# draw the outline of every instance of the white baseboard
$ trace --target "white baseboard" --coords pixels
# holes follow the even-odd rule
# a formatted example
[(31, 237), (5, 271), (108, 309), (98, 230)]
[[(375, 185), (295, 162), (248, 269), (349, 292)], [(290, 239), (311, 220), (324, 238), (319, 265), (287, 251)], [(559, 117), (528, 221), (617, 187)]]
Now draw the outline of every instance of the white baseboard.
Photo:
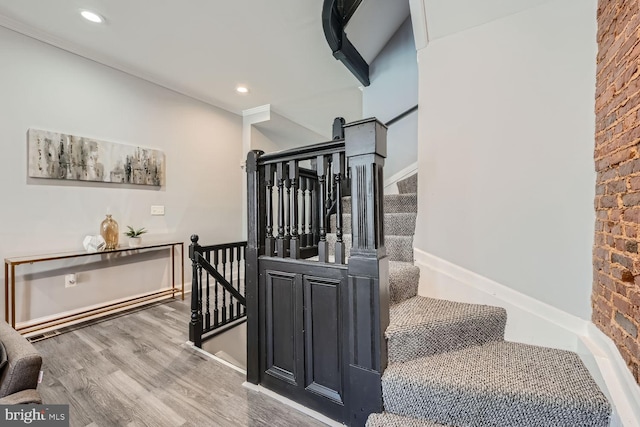
[[(147, 297), (157, 291), (152, 291), (114, 300), (108, 301), (103, 303), (95, 304), (63, 312), (32, 319), (21, 322), (16, 322), (16, 328), (21, 329), (25, 329), (42, 323), (54, 321), (60, 318), (67, 317), (71, 317), (71, 319), (62, 323), (39, 329), (34, 332), (27, 332), (22, 335), (29, 337), (60, 329), (93, 320), (99, 319), (107, 315), (111, 315), (130, 310), (142, 307), (146, 305), (166, 300), (171, 299), (171, 295), (160, 296), (129, 304), (111, 309), (103, 313), (98, 313), (77, 318), (72, 316), (79, 316), (88, 310), (99, 309), (106, 305), (114, 305), (126, 302), (131, 299)], [(191, 282), (185, 282), (185, 294), (191, 291)], [(179, 298), (180, 293), (176, 293), (176, 298)]]
[(383, 190), (384, 194), (398, 194), (397, 182), (414, 174), (418, 172), (418, 163), (416, 162), (409, 165), (393, 175), (388, 178), (384, 180), (384, 188)]
[(589, 322), (586, 336), (580, 337), (583, 345), (589, 350), (595, 361), (605, 382), (611, 398), (615, 403), (617, 419), (612, 420), (612, 426), (640, 427), (640, 388), (633, 378), (613, 341), (608, 337), (593, 324)]
[(454, 301), (495, 305), (505, 308), (508, 313), (506, 332), (506, 339), (531, 344), (577, 351), (578, 336), (586, 335), (586, 321), (514, 290), (489, 279), (416, 248), (414, 251), (416, 264), (421, 270), (419, 294), (425, 296), (449, 299)]
[(414, 248), (415, 263), (420, 269), (419, 295), (446, 299), (461, 302), (485, 304), (503, 307), (507, 310), (508, 316), (505, 336), (507, 340), (574, 351), (580, 354), (583, 359), (592, 359), (595, 363), (585, 363), (592, 372), (595, 380), (611, 400), (615, 408), (610, 426), (640, 427), (640, 388), (634, 379), (613, 342), (589, 321), (579, 318), (531, 297), (419, 249)]

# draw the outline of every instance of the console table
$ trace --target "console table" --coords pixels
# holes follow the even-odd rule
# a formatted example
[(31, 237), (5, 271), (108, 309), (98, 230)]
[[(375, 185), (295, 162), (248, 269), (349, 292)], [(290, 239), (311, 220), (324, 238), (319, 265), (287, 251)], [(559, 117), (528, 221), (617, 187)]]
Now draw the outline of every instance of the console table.
[[(36, 332), (54, 326), (68, 322), (82, 319), (92, 316), (111, 314), (116, 310), (154, 300), (161, 297), (170, 295), (175, 298), (176, 293), (180, 293), (184, 301), (184, 242), (169, 242), (143, 245), (138, 247), (119, 246), (115, 249), (91, 253), (83, 251), (5, 258), (5, 319), (15, 329), (23, 334)], [(115, 303), (108, 303), (72, 314), (58, 317), (24, 327), (16, 328), (15, 290), (16, 266), (24, 264), (32, 264), (57, 260), (107, 255), (114, 253), (132, 252), (137, 253), (142, 250), (164, 249), (169, 247), (171, 251), (171, 288), (165, 289), (119, 301)], [(180, 287), (176, 287), (176, 247), (180, 247), (181, 280)]]

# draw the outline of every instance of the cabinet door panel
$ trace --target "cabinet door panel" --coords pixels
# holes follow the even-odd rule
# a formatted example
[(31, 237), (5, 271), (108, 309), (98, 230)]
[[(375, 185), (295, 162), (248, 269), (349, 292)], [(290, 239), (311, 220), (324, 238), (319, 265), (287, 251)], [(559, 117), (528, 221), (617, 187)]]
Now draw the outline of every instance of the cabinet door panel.
[(305, 385), (307, 390), (328, 398), (342, 404), (342, 399), (341, 338), (340, 291), (340, 281), (316, 277), (304, 276), (305, 315)]
[(296, 332), (296, 299), (299, 288), (296, 284), (297, 275), (288, 273), (267, 271), (266, 280), (265, 340), (266, 344), (266, 372), (293, 385), (298, 385), (296, 343), (299, 339)]

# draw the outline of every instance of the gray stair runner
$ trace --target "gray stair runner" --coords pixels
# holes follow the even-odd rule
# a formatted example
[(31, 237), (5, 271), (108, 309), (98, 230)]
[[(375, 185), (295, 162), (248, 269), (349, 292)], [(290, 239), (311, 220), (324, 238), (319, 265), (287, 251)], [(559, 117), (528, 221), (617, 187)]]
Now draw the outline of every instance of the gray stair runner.
[(371, 414), (368, 418), (366, 425), (366, 427), (446, 427), (444, 425), (414, 418), (406, 417), (386, 412), (381, 414)]
[[(388, 343), (388, 365), (382, 379), (385, 413), (371, 414), (367, 422), (367, 427), (542, 426), (608, 426), (611, 407), (577, 355), (570, 352), (503, 341), (507, 316), (506, 311), (498, 307), (461, 303), (417, 296), (420, 269), (413, 265), (413, 244), (417, 207), (417, 174), (398, 183), (399, 195), (384, 195), (385, 244), (389, 258), (390, 324), (385, 333)], [(347, 257), (351, 247), (351, 198), (344, 199), (343, 231)], [(330, 256), (334, 255), (335, 234), (328, 234)], [(335, 218), (331, 219), (331, 229), (335, 231)]]
[(417, 193), (417, 180), (418, 174), (414, 174), (398, 182), (397, 185), (400, 194), (407, 193)]
[[(388, 256), (390, 261), (413, 262), (413, 236), (401, 236), (385, 235), (385, 244)], [(326, 238), (329, 246), (329, 256), (333, 257), (335, 254), (335, 244), (337, 240), (337, 236), (333, 233), (329, 233)], [(349, 257), (352, 244), (352, 234), (344, 234), (343, 239), (346, 250), (346, 256)]]
[[(409, 194), (385, 195), (384, 198), (384, 213), (402, 213), (417, 212), (417, 194), (407, 193)], [(343, 213), (351, 213), (351, 197), (343, 197)]]
[(419, 283), (420, 269), (412, 263), (405, 262), (389, 261), (389, 279), (390, 299), (392, 304), (399, 303), (417, 295), (418, 287)]
[(389, 363), (404, 362), (421, 357), (494, 341), (499, 341), (503, 340), (506, 321), (506, 311), (501, 308), (483, 305), (468, 304), (417, 296), (390, 307), (390, 324), (385, 334), (388, 340), (388, 355)]
[[(385, 235), (408, 236), (414, 236), (416, 221), (417, 214), (414, 212), (406, 213), (400, 212), (402, 213), (385, 213), (384, 218)], [(351, 234), (351, 214), (346, 212), (343, 216), (343, 234)], [(331, 223), (330, 230), (336, 230), (335, 218), (335, 214), (331, 218)]]
[(396, 414), (458, 426), (511, 426), (515, 427), (546, 426), (609, 426), (610, 405), (577, 355), (571, 352), (504, 341), (497, 341), (478, 346), (474, 346), (400, 363), (389, 364), (383, 376), (382, 383), (385, 410)]

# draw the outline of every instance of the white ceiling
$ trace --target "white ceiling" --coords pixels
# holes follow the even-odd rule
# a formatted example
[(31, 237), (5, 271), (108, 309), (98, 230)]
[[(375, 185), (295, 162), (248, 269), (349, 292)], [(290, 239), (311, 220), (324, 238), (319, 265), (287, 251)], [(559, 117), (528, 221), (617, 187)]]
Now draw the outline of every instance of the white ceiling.
[[(359, 82), (340, 62), (334, 59), (324, 37), (321, 20), (322, 0), (227, 0), (0, 0), (0, 25), (235, 113), (270, 103), (272, 111), (287, 119), (329, 139), (334, 116), (341, 116), (350, 121), (362, 118), (362, 95)], [(412, 4), (421, 4), (421, 19), (413, 26), (431, 40), (447, 36), (535, 6), (550, 0), (411, 0)], [(369, 64), (409, 14), (409, 0), (365, 0), (346, 28), (350, 39)], [(96, 25), (82, 19), (79, 14), (80, 9), (94, 10), (106, 18), (106, 25)], [(234, 90), (239, 83), (250, 87), (250, 94), (240, 96)]]
[[(340, 115), (349, 121), (361, 118), (362, 110), (359, 83), (342, 64), (334, 59), (323, 34), (321, 19), (322, 1), (282, 0), (243, 0), (223, 1), (201, 0), (0, 0), (0, 25), (7, 27), (54, 45), (238, 114), (243, 110), (270, 103), (273, 111), (326, 137), (330, 137), (333, 118)], [(106, 25), (96, 25), (82, 19), (77, 11), (84, 8), (93, 10), (106, 17)], [(248, 95), (238, 95), (234, 88), (239, 84), (245, 84), (251, 89)]]

